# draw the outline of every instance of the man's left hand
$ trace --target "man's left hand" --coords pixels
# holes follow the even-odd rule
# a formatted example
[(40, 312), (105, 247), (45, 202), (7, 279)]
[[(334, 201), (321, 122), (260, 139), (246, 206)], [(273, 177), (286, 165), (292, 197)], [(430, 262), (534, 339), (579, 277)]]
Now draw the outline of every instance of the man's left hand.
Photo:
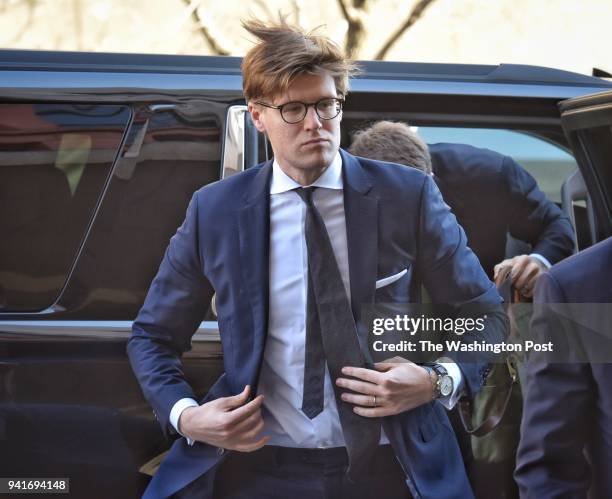
[(337, 385), (350, 391), (342, 392), (342, 400), (354, 404), (354, 412), (364, 417), (378, 417), (394, 415), (429, 402), (433, 399), (433, 391), (432, 380), (426, 369), (412, 362), (384, 362), (375, 364), (376, 370), (354, 367), (343, 367), (342, 373), (355, 379), (339, 377), (336, 381)]

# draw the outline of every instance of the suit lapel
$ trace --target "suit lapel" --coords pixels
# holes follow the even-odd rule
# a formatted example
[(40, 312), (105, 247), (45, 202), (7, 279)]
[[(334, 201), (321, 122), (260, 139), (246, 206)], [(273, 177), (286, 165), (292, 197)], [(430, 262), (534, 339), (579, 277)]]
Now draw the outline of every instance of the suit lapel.
[(358, 321), (360, 316), (360, 309), (363, 304), (369, 304), (374, 302), (375, 285), (377, 277), (378, 247), (378, 199), (370, 194), (371, 184), (359, 162), (354, 156), (340, 150), (343, 163), (344, 198), (348, 248), (351, 297), (351, 304), (354, 318)]
[(269, 161), (263, 165), (255, 177), (251, 186), (245, 195), (239, 215), (240, 266), (251, 306), (254, 329), (253, 347), (254, 351), (249, 353), (253, 362), (245, 362), (245, 367), (250, 368), (250, 372), (246, 373), (248, 378), (247, 382), (251, 384), (255, 392), (257, 379), (263, 355), (268, 324), (269, 278), (269, 188), (273, 163)]
[[(269, 192), (273, 162), (269, 161), (262, 166), (245, 196), (239, 215), (240, 266), (250, 302), (253, 316), (254, 332), (252, 359), (254, 363), (248, 366), (253, 368), (247, 373), (248, 381), (255, 389), (264, 349), (268, 326), (269, 288)], [(359, 318), (361, 305), (373, 303), (377, 276), (378, 248), (378, 199), (369, 194), (372, 186), (357, 159), (340, 149), (343, 163), (343, 173), (345, 216), (346, 221), (352, 313), (357, 322)], [(360, 336), (367, 334), (360, 330)]]

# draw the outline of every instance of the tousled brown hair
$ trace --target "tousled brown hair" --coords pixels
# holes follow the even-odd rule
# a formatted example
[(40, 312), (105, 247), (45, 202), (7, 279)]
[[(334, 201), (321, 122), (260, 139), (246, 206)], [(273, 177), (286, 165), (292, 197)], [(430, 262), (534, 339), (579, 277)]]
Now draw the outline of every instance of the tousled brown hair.
[(304, 32), (300, 27), (288, 24), (283, 17), (278, 23), (266, 24), (257, 20), (242, 21), (243, 28), (260, 41), (249, 50), (242, 61), (243, 91), (246, 101), (274, 97), (286, 91), (295, 77), (304, 74), (329, 74), (333, 77), (337, 92), (344, 97), (348, 91), (348, 77), (356, 72), (356, 66), (346, 58), (339, 47), (329, 38)]
[(426, 143), (406, 124), (401, 122), (379, 121), (366, 129), (356, 132), (351, 145), (348, 149), (350, 153), (367, 158), (397, 163), (414, 167), (430, 174), (432, 170), (430, 154)]

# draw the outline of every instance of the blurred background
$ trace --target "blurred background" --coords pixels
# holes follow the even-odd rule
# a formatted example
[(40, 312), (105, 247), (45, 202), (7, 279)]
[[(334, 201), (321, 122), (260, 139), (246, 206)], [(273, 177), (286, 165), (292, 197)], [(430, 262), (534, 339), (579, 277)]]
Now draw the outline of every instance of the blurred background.
[(513, 63), (540, 65), (589, 74), (596, 68), (612, 73), (612, 29), (612, 0), (303, 0), (0, 0), (0, 48), (109, 52), (243, 55), (252, 44), (240, 26), (240, 18), (278, 19), (279, 13), (307, 29), (319, 28), (321, 33), (331, 37), (356, 59), (490, 64)]

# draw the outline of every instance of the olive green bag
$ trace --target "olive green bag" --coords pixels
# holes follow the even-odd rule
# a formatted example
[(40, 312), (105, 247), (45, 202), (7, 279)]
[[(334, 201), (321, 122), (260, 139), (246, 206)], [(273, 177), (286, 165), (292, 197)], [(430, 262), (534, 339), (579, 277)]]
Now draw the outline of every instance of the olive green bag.
[[(521, 354), (508, 353), (504, 362), (493, 364), (490, 370), (485, 383), (473, 400), (463, 399), (459, 402), (459, 413), (466, 432), (471, 435), (471, 446), (473, 461), (470, 465), (470, 473), (476, 497), (490, 497), (507, 498), (518, 497), (518, 490), (513, 479), (516, 455), (520, 437), (520, 426), (522, 411), (522, 396), (520, 385), (523, 360)], [(504, 299), (510, 323), (509, 342), (518, 341), (528, 329), (532, 311), (531, 303), (521, 303), (519, 294), (506, 279), (499, 287), (499, 291)]]

